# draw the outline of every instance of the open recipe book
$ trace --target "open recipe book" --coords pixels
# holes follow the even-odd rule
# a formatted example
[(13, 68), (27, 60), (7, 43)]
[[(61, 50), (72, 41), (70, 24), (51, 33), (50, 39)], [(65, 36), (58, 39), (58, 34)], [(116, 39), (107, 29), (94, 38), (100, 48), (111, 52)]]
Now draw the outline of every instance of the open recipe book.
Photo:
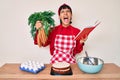
[(89, 35), (91, 31), (95, 29), (101, 22), (98, 22), (98, 20), (95, 24), (95, 25), (88, 27), (85, 28), (76, 35), (75, 40), (80, 40), (81, 38), (85, 38)]

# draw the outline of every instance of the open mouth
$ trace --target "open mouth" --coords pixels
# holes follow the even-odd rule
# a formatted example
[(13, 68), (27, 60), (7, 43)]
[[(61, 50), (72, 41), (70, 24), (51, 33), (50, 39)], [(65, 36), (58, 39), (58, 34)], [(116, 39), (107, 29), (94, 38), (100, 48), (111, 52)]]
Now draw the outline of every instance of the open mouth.
[(64, 21), (67, 22), (69, 21), (69, 18), (65, 17), (67, 18), (64, 18)]

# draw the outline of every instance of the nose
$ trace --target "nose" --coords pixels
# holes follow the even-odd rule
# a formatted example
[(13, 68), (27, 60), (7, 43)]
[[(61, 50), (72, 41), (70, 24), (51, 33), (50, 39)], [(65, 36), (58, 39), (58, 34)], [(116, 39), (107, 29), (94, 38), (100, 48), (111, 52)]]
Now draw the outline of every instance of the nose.
[(67, 11), (66, 12), (65, 10), (64, 15), (67, 15)]

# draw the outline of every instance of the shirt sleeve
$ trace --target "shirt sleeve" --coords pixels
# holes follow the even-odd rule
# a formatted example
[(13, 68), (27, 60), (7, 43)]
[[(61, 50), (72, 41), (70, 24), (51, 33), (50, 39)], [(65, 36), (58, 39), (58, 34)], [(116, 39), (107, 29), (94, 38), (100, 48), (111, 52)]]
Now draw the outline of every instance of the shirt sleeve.
[(34, 39), (34, 44), (37, 45), (38, 44), (37, 41), (38, 30), (37, 29)]
[(54, 44), (55, 36), (57, 31), (56, 30), (52, 30), (52, 33), (51, 31), (48, 37), (48, 39), (46, 45), (50, 45), (50, 53), (52, 56), (54, 51), (55, 47), (54, 49)]
[(82, 45), (78, 39), (76, 42), (76, 46), (73, 51), (73, 56), (74, 56), (79, 53), (83, 50), (84, 42)]
[[(76, 40), (76, 46), (73, 51), (73, 56), (74, 56), (79, 53), (83, 50), (84, 43), (82, 43), (81, 45), (80, 40)], [(76, 30), (75, 33), (76, 36), (80, 31), (81, 30)]]

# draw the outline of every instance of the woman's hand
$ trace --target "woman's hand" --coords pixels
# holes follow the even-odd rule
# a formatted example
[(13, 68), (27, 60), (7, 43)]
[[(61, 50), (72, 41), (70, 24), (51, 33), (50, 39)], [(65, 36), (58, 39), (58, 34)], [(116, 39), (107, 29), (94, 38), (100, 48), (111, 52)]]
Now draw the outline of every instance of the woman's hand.
[(84, 39), (83, 36), (80, 41), (81, 44), (85, 43), (85, 42), (88, 38), (87, 34)]
[(37, 30), (43, 26), (41, 21), (36, 21), (35, 27)]

